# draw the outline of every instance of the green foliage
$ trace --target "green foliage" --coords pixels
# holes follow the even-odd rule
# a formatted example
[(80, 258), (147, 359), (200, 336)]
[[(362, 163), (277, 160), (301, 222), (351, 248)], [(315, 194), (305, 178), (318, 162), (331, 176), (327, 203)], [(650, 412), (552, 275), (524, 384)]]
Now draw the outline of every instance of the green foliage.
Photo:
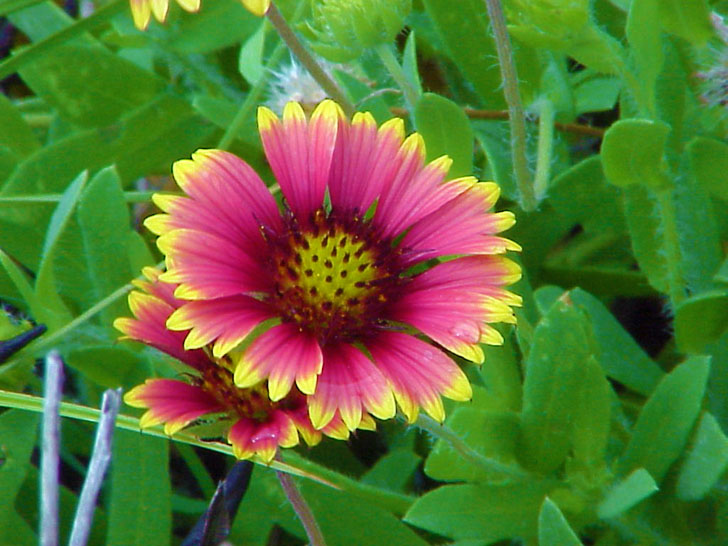
[[(296, 480), (330, 544), (522, 544), (546, 546), (653, 544), (710, 546), (728, 543), (728, 157), (725, 77), (728, 31), (718, 20), (728, 3), (703, 0), (503, 0), (527, 121), (526, 151), (531, 176), (537, 163), (550, 172), (537, 211), (520, 210), (510, 147), (511, 138), (493, 30), (483, 0), (368, 2), (278, 0), (276, 4), (311, 50), (340, 63), (326, 68), (351, 100), (381, 123), (405, 107), (405, 125), (425, 137), (428, 161), (447, 153), (453, 160), (450, 178), (473, 174), (502, 186), (497, 210), (514, 210), (518, 224), (505, 235), (522, 246), (523, 279), (510, 289), (525, 299), (516, 328), (499, 324), (504, 346), (485, 346), (482, 367), (461, 363), (474, 388), (468, 404), (447, 402), (445, 423), (408, 427), (401, 419), (379, 424), (378, 433), (361, 432), (350, 444), (326, 439), (318, 446), (284, 454), (284, 461), (304, 473)], [(172, 191), (171, 164), (200, 148), (227, 145), (274, 185), (256, 131), (255, 107), (271, 95), (271, 83), (291, 62), (270, 22), (250, 14), (238, 0), (203, 0), (199, 13), (186, 13), (171, 1), (167, 22), (139, 32), (132, 25), (126, 0), (98, 4), (90, 17), (72, 17), (52, 2), (0, 0), (0, 13), (17, 31), (0, 67), (0, 348), (39, 322), (49, 330), (0, 364), (0, 405), (16, 408), (0, 411), (0, 543), (24, 545), (38, 542), (38, 404), (43, 382), (33, 363), (55, 347), (66, 363), (66, 386), (64, 411), (90, 421), (106, 387), (127, 390), (151, 377), (180, 376), (180, 363), (138, 343), (118, 343), (112, 320), (129, 314), (125, 299), (130, 281), (162, 259), (142, 221), (156, 211), (147, 191)], [(138, 411), (124, 405), (115, 441), (113, 462), (98, 502), (90, 544), (180, 544), (232, 462), (219, 444), (174, 448), (171, 441), (136, 432)], [(257, 466), (228, 540), (235, 545), (300, 544), (307, 538), (271, 467)], [(67, 538), (93, 441), (93, 423), (65, 419), (62, 432), (61, 541)], [(555, 127), (538, 127), (545, 100), (553, 107)], [(388, 65), (369, 49), (379, 46), (396, 52)]]

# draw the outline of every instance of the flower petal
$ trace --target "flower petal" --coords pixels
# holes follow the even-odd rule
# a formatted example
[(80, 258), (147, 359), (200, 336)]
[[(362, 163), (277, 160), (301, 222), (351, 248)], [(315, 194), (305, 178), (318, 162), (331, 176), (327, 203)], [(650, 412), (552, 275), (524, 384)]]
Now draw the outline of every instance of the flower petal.
[(230, 428), (228, 435), (228, 441), (232, 445), (235, 456), (239, 459), (248, 459), (257, 455), (268, 464), (272, 461), (279, 445), (283, 447), (292, 447), (298, 444), (298, 434), (295, 424), (283, 411), (275, 410), (262, 423), (252, 419), (242, 418)]
[(513, 283), (520, 278), (520, 266), (502, 256), (470, 256), (437, 265), (414, 278), (406, 287), (404, 293), (389, 310), (391, 319), (410, 324), (450, 351), (477, 363), (483, 363), (484, 354), (479, 344), (485, 338), (488, 343), (501, 344), (503, 339), (497, 331), (487, 326), (487, 323), (500, 322), (515, 323), (515, 317), (510, 306), (519, 306), (521, 298), (504, 290), (502, 286)]
[(354, 430), (359, 427), (363, 416), (367, 411), (382, 419), (392, 418), (396, 411), (395, 403), (391, 388), (382, 374), (362, 352), (350, 345), (342, 343), (334, 346), (327, 346), (323, 348), (324, 361), (321, 374), (318, 379), (315, 393), (309, 399), (309, 414), (314, 425), (318, 430), (329, 424), (337, 411), (349, 430)]
[(216, 298), (240, 294), (264, 292), (270, 290), (270, 280), (263, 269), (260, 259), (249, 254), (239, 247), (212, 234), (186, 229), (179, 229), (167, 233), (157, 239), (157, 245), (167, 257), (168, 270), (160, 275), (161, 281), (181, 284), (175, 291), (175, 296), (189, 300)]
[(271, 328), (256, 338), (243, 354), (235, 370), (235, 384), (242, 388), (257, 384), (261, 380), (267, 378), (270, 400), (275, 401), (281, 400), (291, 391), (294, 381), (303, 394), (313, 394), (316, 388), (317, 378), (321, 372), (323, 360), (321, 349), (316, 339), (292, 324), (284, 323)]
[(151, 8), (153, 14), (157, 21), (164, 22), (166, 18), (168, 11), (168, 0), (150, 0)]
[(411, 263), (422, 261), (441, 256), (463, 254), (495, 254), (504, 253), (508, 250), (520, 251), (520, 246), (513, 242), (494, 235), (512, 226), (516, 219), (511, 212), (487, 213), (500, 192), (494, 183), (477, 183), (446, 203), (442, 207), (421, 219), (406, 233), (399, 246), (405, 253), (405, 257)]
[(441, 422), (444, 418), (444, 410), (440, 395), (456, 400), (464, 401), (471, 399), (472, 391), (468, 379), (462, 371), (447, 355), (437, 348), (410, 335), (393, 332), (382, 332), (365, 344), (376, 364), (390, 382), (398, 404), (409, 421), (414, 422), (421, 406), (430, 416)]
[(282, 121), (270, 110), (264, 107), (258, 109), (258, 122), (260, 134), (267, 158), (289, 206), (300, 221), (304, 221), (317, 209), (322, 206), (336, 140), (339, 119), (342, 115), (340, 107), (332, 101), (326, 100), (317, 106), (308, 122), (300, 105), (291, 101), (285, 107)]
[(224, 411), (223, 406), (218, 403), (214, 397), (199, 387), (180, 381), (168, 379), (148, 379), (144, 384), (136, 386), (124, 396), (124, 402), (133, 407), (149, 409), (141, 418), (140, 425), (144, 428), (164, 423), (165, 433), (171, 435), (178, 431), (194, 420), (206, 414)]
[(341, 120), (328, 184), (333, 208), (335, 213), (364, 215), (374, 201), (381, 193), (383, 187), (390, 185), (398, 169), (397, 157), (404, 138), (404, 122), (399, 118), (394, 118), (383, 124), (379, 131), (373, 116), (368, 113), (356, 113), (350, 125), (347, 120)]
[(200, 0), (177, 0), (178, 5), (180, 5), (185, 11), (193, 13), (199, 11), (200, 7)]
[(159, 297), (134, 291), (129, 294), (129, 305), (135, 318), (119, 318), (114, 321), (114, 327), (130, 338), (152, 346), (189, 365), (199, 370), (203, 369), (210, 364), (209, 358), (203, 350), (186, 351), (184, 347), (185, 333), (171, 331), (165, 326), (167, 319), (175, 309)]
[(270, 5), (270, 0), (241, 0), (246, 9), (255, 15), (261, 17), (266, 13)]
[(214, 341), (213, 356), (219, 359), (242, 342), (255, 327), (263, 321), (272, 317), (272, 313), (265, 304), (247, 296), (230, 296), (223, 298), (189, 302), (183, 305), (169, 317), (166, 324), (169, 329), (177, 331), (190, 330), (184, 342), (185, 349), (195, 349), (203, 347)]

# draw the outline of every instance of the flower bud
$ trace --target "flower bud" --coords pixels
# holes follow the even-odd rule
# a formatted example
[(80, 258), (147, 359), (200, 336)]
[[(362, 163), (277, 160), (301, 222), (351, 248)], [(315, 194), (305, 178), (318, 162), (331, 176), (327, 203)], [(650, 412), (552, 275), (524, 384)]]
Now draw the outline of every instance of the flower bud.
[(392, 41), (404, 24), (404, 20), (411, 10), (412, 0), (319, 0), (314, 7), (313, 23), (308, 26), (309, 35), (313, 40), (313, 47), (320, 54), (333, 62), (345, 62), (360, 56), (364, 49)]

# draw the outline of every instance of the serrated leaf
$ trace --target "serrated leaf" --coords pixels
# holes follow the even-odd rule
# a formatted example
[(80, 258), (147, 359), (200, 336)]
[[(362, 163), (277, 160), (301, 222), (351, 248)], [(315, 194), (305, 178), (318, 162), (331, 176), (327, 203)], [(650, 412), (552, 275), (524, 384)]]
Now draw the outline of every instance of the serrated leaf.
[(415, 110), (415, 123), (418, 131), (423, 137), (426, 143), (427, 159), (431, 160), (440, 156), (446, 154), (454, 161), (448, 175), (452, 178), (472, 174), (473, 132), (469, 120), (460, 106), (441, 96), (426, 92), (417, 103)]
[(670, 129), (668, 125), (662, 122), (643, 119), (624, 119), (614, 123), (605, 133), (601, 149), (602, 163), (607, 180), (614, 185), (622, 187), (634, 185), (643, 185), (654, 188), (664, 187), (669, 184), (663, 165), (663, 157), (665, 146)]
[(638, 468), (623, 480), (617, 484), (607, 493), (605, 497), (598, 506), (597, 511), (598, 516), (603, 519), (607, 519), (615, 517), (626, 511), (647, 497), (651, 495), (659, 489), (649, 472), (643, 468)]
[(106, 543), (111, 546), (147, 546), (152, 544), (162, 546), (170, 544), (172, 533), (171, 508), (171, 490), (168, 465), (169, 449), (167, 440), (144, 436), (138, 433), (117, 429), (115, 433), (113, 459), (111, 467), (111, 493), (108, 511), (108, 533)]
[(686, 501), (695, 501), (703, 498), (719, 479), (728, 466), (728, 439), (713, 416), (709, 413), (705, 413), (702, 418), (698, 427), (694, 443), (681, 469), (677, 485), (677, 498)]
[(576, 535), (559, 508), (550, 498), (546, 497), (541, 507), (538, 523), (538, 542), (539, 546), (581, 546), (581, 542)]
[(663, 378), (642, 409), (633, 430), (632, 437), (618, 465), (619, 473), (624, 474), (641, 467), (646, 469), (657, 483), (661, 482), (671, 464), (680, 456), (700, 410), (710, 368), (709, 357), (695, 356), (688, 359)]
[(487, 544), (501, 540), (536, 536), (538, 515), (543, 499), (553, 485), (551, 482), (534, 482), (504, 485), (448, 485), (439, 487), (419, 498), (405, 516), (405, 521), (418, 527), (455, 539), (477, 539)]

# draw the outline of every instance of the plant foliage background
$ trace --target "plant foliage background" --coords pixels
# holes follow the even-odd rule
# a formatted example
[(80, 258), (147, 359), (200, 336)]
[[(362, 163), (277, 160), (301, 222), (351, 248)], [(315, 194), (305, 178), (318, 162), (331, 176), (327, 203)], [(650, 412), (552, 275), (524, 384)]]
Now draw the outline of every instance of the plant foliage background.
[[(369, 49), (333, 69), (336, 77), (360, 110), (370, 110), (380, 123), (404, 106), (410, 128), (423, 133), (431, 158), (447, 152), (454, 159), (453, 176), (473, 172), (502, 185), (503, 207), (517, 212), (518, 223), (507, 235), (523, 247), (524, 278), (514, 289), (525, 298), (517, 329), (504, 328), (505, 346), (487, 348), (484, 366), (466, 368), (476, 391), (471, 404), (449, 404), (445, 429), (435, 436), (393, 420), (346, 443), (327, 440), (315, 448), (285, 452), (285, 462), (338, 486), (334, 489), (309, 478), (297, 479), (330, 544), (509, 544), (512, 539), (539, 545), (728, 544), (728, 263), (725, 259), (728, 200), (728, 46), (711, 23), (711, 13), (728, 13), (728, 2), (699, 0), (505, 0), (528, 125), (527, 153), (540, 200), (537, 212), (521, 212), (510, 157), (510, 141), (495, 47), (483, 1), (416, 0), (395, 46), (417, 103), (406, 102), (380, 58)], [(124, 0), (100, 4), (86, 17), (38, 0), (0, 0), (5, 58), (0, 63), (0, 302), (0, 339), (8, 340), (41, 322), (48, 331), (0, 365), (0, 405), (13, 408), (0, 412), (0, 544), (34, 544), (38, 525), (38, 412), (19, 409), (9, 393), (42, 394), (41, 369), (35, 361), (57, 347), (66, 362), (65, 401), (98, 408), (103, 389), (121, 386), (125, 391), (150, 376), (175, 376), (172, 360), (139, 344), (117, 343), (111, 320), (127, 313), (125, 294), (141, 267), (162, 260), (139, 222), (153, 211), (149, 190), (171, 189), (170, 164), (201, 147), (217, 147), (222, 139), (272, 182), (255, 129), (255, 109), (290, 58), (267, 21), (250, 15), (236, 0), (204, 0), (200, 14), (187, 14), (172, 4), (167, 24), (136, 31)], [(119, 428), (115, 437), (114, 458), (96, 514), (91, 543), (118, 545), (179, 544), (206, 506), (233, 458), (204, 448)], [(302, 544), (305, 536), (270, 469), (258, 466), (228, 538), (232, 544)], [(63, 419), (61, 515), (62, 540), (67, 534), (93, 440), (94, 422)], [(310, 3), (280, 0), (279, 9), (313, 41)], [(332, 43), (310, 44), (332, 57)]]

